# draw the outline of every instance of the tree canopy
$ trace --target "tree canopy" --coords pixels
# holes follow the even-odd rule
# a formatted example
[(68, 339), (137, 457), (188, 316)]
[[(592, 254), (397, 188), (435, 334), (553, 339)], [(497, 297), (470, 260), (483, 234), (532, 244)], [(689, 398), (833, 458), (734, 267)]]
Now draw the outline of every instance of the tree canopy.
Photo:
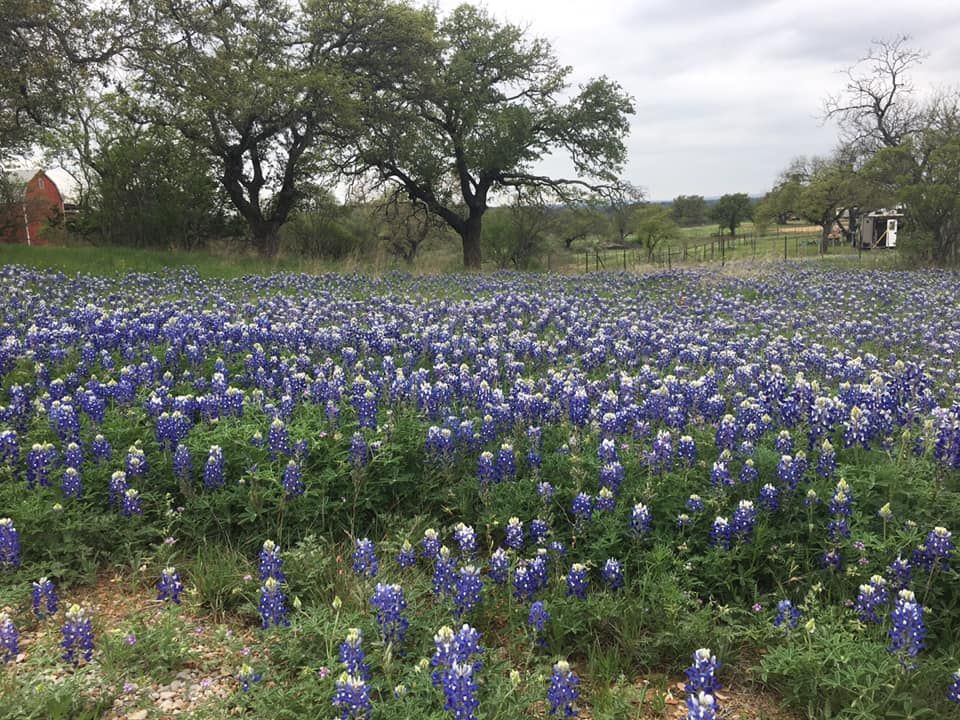
[[(571, 68), (561, 65), (548, 41), (529, 37), (521, 27), (497, 21), (486, 11), (464, 4), (442, 19), (436, 17), (421, 65), (395, 76), (393, 84), (364, 88), (363, 125), (351, 144), (342, 167), (355, 176), (367, 176), (372, 172), (377, 181), (398, 184), (409, 197), (446, 222), (461, 237), (465, 267), (479, 268), (482, 260), (481, 239), (482, 218), (494, 193), (517, 187), (552, 191), (560, 195), (572, 189), (587, 187), (597, 191), (614, 187), (626, 154), (625, 142), (633, 101), (616, 83), (604, 77), (589, 81), (565, 100)], [(569, 154), (578, 178), (556, 178), (534, 173), (534, 163), (555, 150)]]
[(736, 230), (743, 221), (750, 219), (753, 204), (749, 196), (745, 193), (724, 194), (711, 208), (711, 216), (719, 225), (721, 229), (729, 229), (732, 236), (736, 236)]

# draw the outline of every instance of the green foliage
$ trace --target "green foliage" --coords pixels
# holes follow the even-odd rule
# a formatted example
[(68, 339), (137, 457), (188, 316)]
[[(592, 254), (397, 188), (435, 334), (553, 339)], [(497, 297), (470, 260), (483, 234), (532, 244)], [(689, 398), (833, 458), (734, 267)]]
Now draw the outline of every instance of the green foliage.
[(633, 212), (633, 235), (645, 250), (648, 261), (652, 261), (653, 255), (656, 248), (661, 242), (677, 237), (678, 229), (671, 216), (671, 211), (665, 207), (657, 206), (644, 206)]
[(690, 227), (706, 224), (708, 217), (708, 206), (703, 196), (697, 195), (681, 195), (673, 199), (670, 209), (671, 217), (675, 224), (682, 227)]
[(731, 235), (736, 235), (736, 230), (743, 221), (750, 219), (752, 212), (752, 201), (746, 193), (724, 194), (712, 207), (710, 212), (711, 216), (719, 225), (721, 229), (729, 229)]

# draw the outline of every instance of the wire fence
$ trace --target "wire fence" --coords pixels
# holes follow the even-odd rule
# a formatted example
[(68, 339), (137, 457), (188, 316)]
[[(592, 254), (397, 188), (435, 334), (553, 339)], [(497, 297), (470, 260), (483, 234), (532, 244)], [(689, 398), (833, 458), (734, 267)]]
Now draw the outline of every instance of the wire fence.
[(583, 251), (581, 267), (584, 272), (625, 270), (654, 266), (671, 269), (675, 266), (694, 265), (709, 263), (724, 264), (731, 261), (811, 258), (826, 254), (848, 254), (856, 251), (841, 240), (831, 240), (823, 247), (821, 231), (804, 228), (798, 232), (790, 230), (764, 234), (748, 232), (735, 236), (713, 236), (689, 239), (678, 243), (647, 249), (640, 246), (629, 246), (598, 248)]

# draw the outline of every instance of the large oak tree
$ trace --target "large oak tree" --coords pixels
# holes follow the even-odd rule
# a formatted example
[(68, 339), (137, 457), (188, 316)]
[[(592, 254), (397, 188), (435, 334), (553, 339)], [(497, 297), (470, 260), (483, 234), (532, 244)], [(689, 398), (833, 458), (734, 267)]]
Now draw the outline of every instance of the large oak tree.
[[(415, 71), (394, 75), (395, 83), (370, 88), (363, 112), (363, 125), (343, 163), (343, 170), (359, 177), (373, 173), (378, 181), (399, 185), (408, 196), (442, 219), (461, 237), (465, 267), (479, 268), (482, 260), (481, 239), (482, 220), (496, 191), (519, 188), (552, 191), (562, 196), (567, 190), (613, 188), (626, 154), (625, 143), (633, 102), (617, 83), (605, 78), (590, 80), (570, 95), (568, 81), (572, 68), (561, 65), (548, 41), (529, 37), (521, 27), (497, 21), (484, 10), (462, 4), (445, 18), (437, 18), (431, 48)], [(569, 154), (577, 176), (570, 178), (549, 177), (534, 171), (537, 162), (553, 151)]]

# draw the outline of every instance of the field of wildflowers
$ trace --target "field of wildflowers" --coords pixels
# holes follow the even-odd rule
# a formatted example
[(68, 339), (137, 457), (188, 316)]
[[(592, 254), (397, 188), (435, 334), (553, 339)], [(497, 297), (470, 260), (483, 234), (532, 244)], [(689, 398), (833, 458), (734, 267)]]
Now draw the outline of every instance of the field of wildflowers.
[[(283, 274), (213, 281), (185, 271), (107, 278), (5, 267), (0, 272), (0, 677), (0, 717), (167, 717), (143, 687), (156, 677), (204, 666), (184, 632), (190, 617), (228, 623), (223, 642), (229, 687), (190, 709), (193, 717), (361, 718), (676, 717), (944, 718), (959, 714), (960, 597), (951, 529), (960, 526), (960, 446), (958, 278), (954, 274), (815, 270), (787, 266), (745, 278), (685, 270), (654, 275), (318, 276)], [(83, 593), (106, 571), (116, 573), (145, 614), (137, 628), (98, 613)], [(785, 715), (724, 707), (737, 690), (774, 695)]]

